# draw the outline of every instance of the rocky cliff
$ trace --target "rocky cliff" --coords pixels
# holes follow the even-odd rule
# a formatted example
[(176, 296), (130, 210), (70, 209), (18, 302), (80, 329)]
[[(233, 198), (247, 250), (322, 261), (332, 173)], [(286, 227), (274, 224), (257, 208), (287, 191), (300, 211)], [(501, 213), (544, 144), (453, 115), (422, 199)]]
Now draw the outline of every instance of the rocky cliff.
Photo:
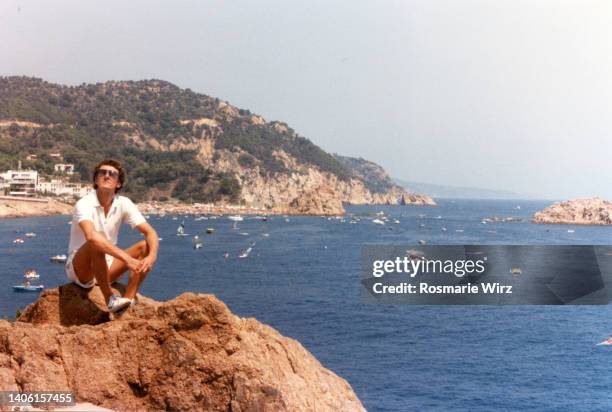
[(22, 159), (24, 166), (52, 174), (54, 159), (49, 158), (50, 153), (61, 153), (64, 162), (73, 163), (84, 181), (89, 181), (92, 166), (105, 157), (117, 158), (126, 164), (129, 176), (124, 192), (135, 201), (173, 199), (189, 202), (227, 204), (240, 204), (250, 207), (291, 212), (316, 213), (320, 208), (334, 214), (343, 213), (341, 203), (364, 204), (433, 204), (431, 198), (408, 193), (399, 186), (392, 184), (381, 167), (365, 160), (330, 155), (281, 121), (271, 121), (221, 100), (185, 89), (161, 80), (117, 81), (68, 87), (26, 77), (0, 77), (0, 170)]
[(17, 322), (0, 321), (0, 390), (34, 391), (71, 390), (78, 401), (116, 410), (252, 411), (363, 411), (363, 407), (347, 382), (322, 366), (299, 342), (281, 335), (275, 330), (251, 318), (241, 318), (231, 313), (223, 303), (212, 295), (186, 293), (166, 302), (158, 302), (140, 296), (138, 304), (112, 321), (105, 310), (101, 294), (97, 288), (89, 292), (72, 285), (65, 285), (58, 288), (44, 291), (38, 301), (27, 307)]
[(597, 198), (592, 198), (569, 200), (554, 204), (539, 212), (535, 213), (532, 222), (534, 223), (567, 224), (602, 225), (608, 225), (612, 224), (612, 202)]

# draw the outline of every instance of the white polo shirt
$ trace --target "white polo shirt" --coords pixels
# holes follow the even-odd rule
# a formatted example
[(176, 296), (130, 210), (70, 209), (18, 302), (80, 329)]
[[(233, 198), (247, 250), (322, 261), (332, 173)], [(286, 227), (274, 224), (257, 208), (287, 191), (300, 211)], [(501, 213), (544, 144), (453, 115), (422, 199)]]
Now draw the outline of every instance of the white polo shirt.
[[(123, 196), (115, 195), (107, 216), (104, 213), (104, 209), (100, 203), (95, 190), (80, 199), (75, 205), (72, 219), (68, 254), (75, 252), (86, 242), (86, 238), (78, 222), (86, 220), (92, 221), (96, 231), (104, 235), (113, 245), (117, 244), (119, 231), (122, 223), (130, 224), (132, 228), (146, 222), (146, 220), (133, 202), (128, 198)], [(113, 259), (111, 255), (106, 255), (107, 261), (110, 265)]]

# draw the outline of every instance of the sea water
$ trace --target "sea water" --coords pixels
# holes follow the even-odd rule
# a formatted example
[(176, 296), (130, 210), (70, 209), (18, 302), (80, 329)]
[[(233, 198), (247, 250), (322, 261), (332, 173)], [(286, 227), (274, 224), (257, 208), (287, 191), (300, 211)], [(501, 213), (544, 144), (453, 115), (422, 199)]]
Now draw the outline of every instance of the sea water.
[[(158, 300), (170, 299), (186, 291), (214, 293), (238, 316), (254, 317), (297, 340), (326, 366), (347, 380), (369, 411), (440, 410), (612, 410), (612, 371), (612, 347), (594, 345), (612, 334), (611, 306), (433, 306), (365, 305), (360, 300), (360, 254), (363, 244), (416, 245), (420, 239), (432, 244), (612, 244), (612, 227), (552, 225), (535, 225), (528, 222), (533, 214), (551, 203), (543, 201), (440, 200), (437, 207), (397, 206), (347, 207), (360, 221), (349, 225), (350, 216), (340, 219), (271, 216), (267, 221), (248, 216), (236, 225), (225, 217), (195, 221), (193, 216), (150, 216), (149, 220), (162, 238), (158, 261), (140, 292)], [(70, 216), (49, 217), (1, 220), (0, 230), (0, 316), (14, 317), (15, 311), (36, 300), (36, 294), (13, 293), (11, 286), (21, 282), (24, 270), (37, 269), (46, 288), (66, 282), (63, 265), (48, 261), (52, 255), (67, 253)], [(120, 235), (120, 246), (126, 247), (143, 237), (125, 225)], [(193, 249), (192, 236), (176, 237), (176, 229), (184, 218), (186, 232), (204, 240), (202, 249)], [(483, 217), (511, 216), (524, 218), (522, 222), (481, 223)], [(383, 211), (389, 220), (384, 226), (371, 223), (375, 212)], [(255, 244), (247, 258), (237, 258), (241, 251)], [(16, 236), (26, 239), (24, 244), (12, 244)], [(33, 239), (22, 236), (31, 230), (38, 235)], [(215, 228), (213, 235), (206, 234), (206, 228)]]

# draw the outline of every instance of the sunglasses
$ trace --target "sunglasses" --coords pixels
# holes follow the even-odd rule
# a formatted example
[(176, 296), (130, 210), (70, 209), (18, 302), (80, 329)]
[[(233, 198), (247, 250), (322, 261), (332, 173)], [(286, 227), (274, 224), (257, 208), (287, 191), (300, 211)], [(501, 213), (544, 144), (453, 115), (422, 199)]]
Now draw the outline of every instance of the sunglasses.
[(97, 169), (96, 175), (97, 177), (104, 176), (108, 176), (112, 178), (117, 179), (119, 175), (119, 172), (113, 170), (105, 169), (99, 169), (98, 171)]

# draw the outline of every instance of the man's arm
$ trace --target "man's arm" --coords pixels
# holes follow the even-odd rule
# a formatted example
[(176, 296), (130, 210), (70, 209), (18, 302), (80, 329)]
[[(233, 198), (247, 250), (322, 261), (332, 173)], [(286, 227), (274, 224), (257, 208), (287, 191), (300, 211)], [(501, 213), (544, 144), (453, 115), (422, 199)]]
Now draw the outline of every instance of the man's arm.
[(84, 220), (78, 223), (83, 232), (87, 241), (91, 242), (97, 249), (101, 251), (125, 262), (130, 269), (137, 267), (140, 261), (132, 257), (124, 251), (111, 243), (107, 238), (96, 231), (93, 222), (89, 220)]
[(145, 237), (149, 250), (149, 252), (147, 256), (141, 260), (139, 265), (136, 271), (139, 272), (146, 273), (150, 271), (155, 263), (157, 259), (159, 247), (159, 239), (157, 234), (153, 227), (148, 223), (146, 222), (136, 226), (136, 229), (140, 231)]

